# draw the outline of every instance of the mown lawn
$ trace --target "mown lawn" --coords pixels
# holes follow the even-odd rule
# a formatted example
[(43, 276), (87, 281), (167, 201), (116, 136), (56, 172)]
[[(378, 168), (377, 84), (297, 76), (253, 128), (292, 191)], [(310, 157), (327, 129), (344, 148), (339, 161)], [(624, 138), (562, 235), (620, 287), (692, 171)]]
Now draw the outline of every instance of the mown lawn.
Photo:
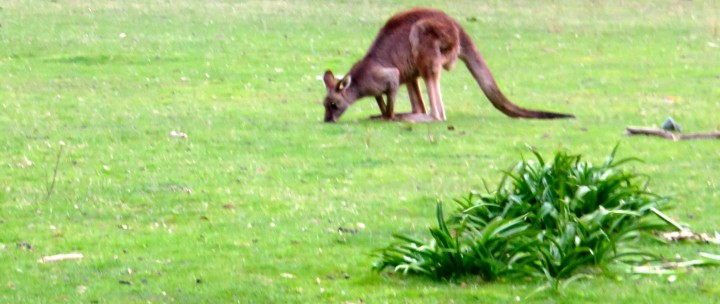
[[(719, 231), (720, 144), (715, 140), (673, 142), (658, 138), (623, 136), (625, 126), (654, 126), (671, 116), (689, 132), (720, 130), (720, 3), (713, 1), (342, 1), (27, 1), (11, 0), (0, 2), (0, 302), (74, 303), (223, 302), (259, 303), (376, 302), (438, 303), (539, 301), (548, 302), (712, 303), (720, 301), (720, 278), (717, 269), (699, 269), (679, 274), (673, 283), (665, 276), (615, 274), (572, 283), (563, 296), (550, 292), (527, 296), (544, 282), (526, 281), (483, 282), (473, 278), (451, 283), (372, 271), (373, 250), (387, 245), (394, 231), (425, 237), (439, 199), (452, 208), (452, 199), (497, 182), (501, 171), (514, 165), (531, 145), (545, 155), (562, 149), (599, 163), (620, 142), (620, 157), (636, 156), (646, 160), (631, 167), (651, 177), (651, 190), (673, 196), (674, 208), (666, 213), (699, 231)], [(379, 112), (373, 100), (360, 101), (335, 125), (322, 124), (324, 86), (318, 78), (328, 68), (342, 75), (362, 56), (384, 21), (397, 11), (419, 5), (442, 8), (461, 22), (483, 53), (503, 90), (515, 103), (528, 107), (576, 114), (577, 120), (539, 121), (509, 119), (491, 107), (462, 64), (442, 77), (447, 122), (427, 124), (390, 123), (366, 120)], [(709, 245), (666, 245), (640, 244), (671, 257), (694, 258), (699, 250), (719, 254), (720, 248)], [(83, 260), (37, 263), (45, 255), (82, 252)], [(400, 96), (400, 111), (410, 108), (404, 89)], [(189, 138), (168, 137), (170, 131), (185, 132)]]

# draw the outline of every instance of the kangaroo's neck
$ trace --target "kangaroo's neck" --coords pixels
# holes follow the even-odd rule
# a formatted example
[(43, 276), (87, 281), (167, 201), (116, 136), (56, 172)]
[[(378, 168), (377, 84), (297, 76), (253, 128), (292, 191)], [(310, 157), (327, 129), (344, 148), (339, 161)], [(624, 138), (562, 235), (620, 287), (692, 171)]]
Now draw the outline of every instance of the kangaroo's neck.
[(351, 78), (352, 82), (347, 88), (344, 93), (346, 100), (351, 104), (361, 98), (371, 95), (368, 91), (369, 86), (371, 86), (372, 79), (371, 78), (371, 70), (374, 63), (371, 59), (366, 57), (354, 64), (348, 74)]
[(361, 91), (358, 84), (354, 83), (353, 83), (343, 91), (343, 96), (346, 102), (350, 104), (354, 104), (358, 99), (363, 97), (365, 97), (361, 95)]

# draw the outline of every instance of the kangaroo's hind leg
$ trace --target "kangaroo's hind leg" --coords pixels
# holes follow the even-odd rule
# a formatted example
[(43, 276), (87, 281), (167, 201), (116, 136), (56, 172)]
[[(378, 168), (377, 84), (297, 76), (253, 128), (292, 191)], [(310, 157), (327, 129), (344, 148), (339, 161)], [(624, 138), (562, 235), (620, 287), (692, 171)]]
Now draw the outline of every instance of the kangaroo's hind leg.
[(430, 116), (437, 120), (444, 120), (446, 119), (440, 86), (440, 74), (443, 68), (448, 69), (452, 68), (456, 60), (459, 49), (459, 32), (453, 23), (443, 19), (425, 19), (417, 22), (412, 26), (409, 39), (415, 66), (420, 75), (424, 79), (430, 102)]
[(419, 85), (419, 78), (414, 78), (416, 79), (410, 80), (407, 84), (408, 94), (411, 102), (412, 112), (414, 114), (426, 114), (427, 112), (424, 103), (421, 91)]
[(430, 101), (431, 110), (430, 114), (434, 119), (444, 121), (446, 119), (440, 86), (440, 73), (436, 72), (425, 76), (424, 78)]

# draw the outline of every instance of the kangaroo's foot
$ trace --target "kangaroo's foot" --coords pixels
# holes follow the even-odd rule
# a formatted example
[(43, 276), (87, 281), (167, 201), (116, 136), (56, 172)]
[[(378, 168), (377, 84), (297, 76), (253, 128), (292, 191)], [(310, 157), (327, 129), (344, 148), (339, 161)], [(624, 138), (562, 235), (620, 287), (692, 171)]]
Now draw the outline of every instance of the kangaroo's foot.
[(439, 120), (427, 114), (417, 113), (396, 113), (394, 119), (388, 119), (380, 115), (374, 115), (369, 118), (373, 120), (380, 119), (391, 121), (397, 121), (414, 122), (412, 123), (419, 122), (428, 122), (437, 121)]

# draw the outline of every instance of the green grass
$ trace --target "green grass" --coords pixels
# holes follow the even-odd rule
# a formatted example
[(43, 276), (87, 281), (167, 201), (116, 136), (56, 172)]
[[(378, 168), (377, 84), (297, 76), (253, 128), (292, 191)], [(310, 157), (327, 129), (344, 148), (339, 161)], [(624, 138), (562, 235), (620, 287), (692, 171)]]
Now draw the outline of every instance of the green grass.
[[(615, 144), (621, 142), (620, 157), (635, 156), (646, 160), (630, 167), (653, 177), (652, 192), (672, 195), (675, 208), (665, 213), (699, 231), (718, 231), (720, 151), (716, 140), (678, 142), (622, 135), (627, 125), (652, 126), (671, 116), (689, 132), (717, 131), (720, 88), (720, 5), (714, 1), (457, 1), (387, 2), (249, 1), (9, 1), (0, 4), (0, 302), (97, 302), (101, 303), (218, 302), (508, 302), (528, 295), (542, 283), (505, 281), (489, 283), (469, 279), (463, 286), (418, 278), (374, 273), (372, 250), (391, 242), (393, 232), (412, 233), (433, 225), (436, 200), (448, 202), (472, 189), (483, 189), (482, 180), (494, 181), (517, 160), (527, 143), (545, 155), (563, 149), (597, 163)], [(368, 121), (365, 117), (379, 113), (371, 99), (359, 102), (335, 125), (322, 124), (323, 83), (315, 78), (328, 68), (342, 75), (366, 51), (379, 27), (395, 12), (418, 4), (445, 9), (465, 26), (488, 61), (502, 89), (515, 102), (526, 107), (574, 113), (579, 119), (566, 121), (509, 120), (491, 107), (462, 65), (442, 77), (448, 122), (414, 125)], [(712, 302), (720, 299), (717, 269), (699, 269), (668, 283), (667, 277), (621, 275), (574, 282), (564, 298), (551, 293), (537, 295), (530, 300), (546, 302)], [(669, 257), (693, 257), (700, 250), (717, 254), (720, 249), (701, 245), (664, 245), (642, 244)], [(69, 252), (83, 252), (83, 260), (39, 264), (41, 256)], [(64, 142), (54, 189), (46, 201), (60, 141)], [(188, 133), (188, 139), (168, 138), (171, 130)], [(403, 91), (400, 111), (410, 108)], [(33, 245), (29, 251), (15, 245), (23, 241)], [(338, 228), (357, 229), (357, 233), (338, 233)]]

